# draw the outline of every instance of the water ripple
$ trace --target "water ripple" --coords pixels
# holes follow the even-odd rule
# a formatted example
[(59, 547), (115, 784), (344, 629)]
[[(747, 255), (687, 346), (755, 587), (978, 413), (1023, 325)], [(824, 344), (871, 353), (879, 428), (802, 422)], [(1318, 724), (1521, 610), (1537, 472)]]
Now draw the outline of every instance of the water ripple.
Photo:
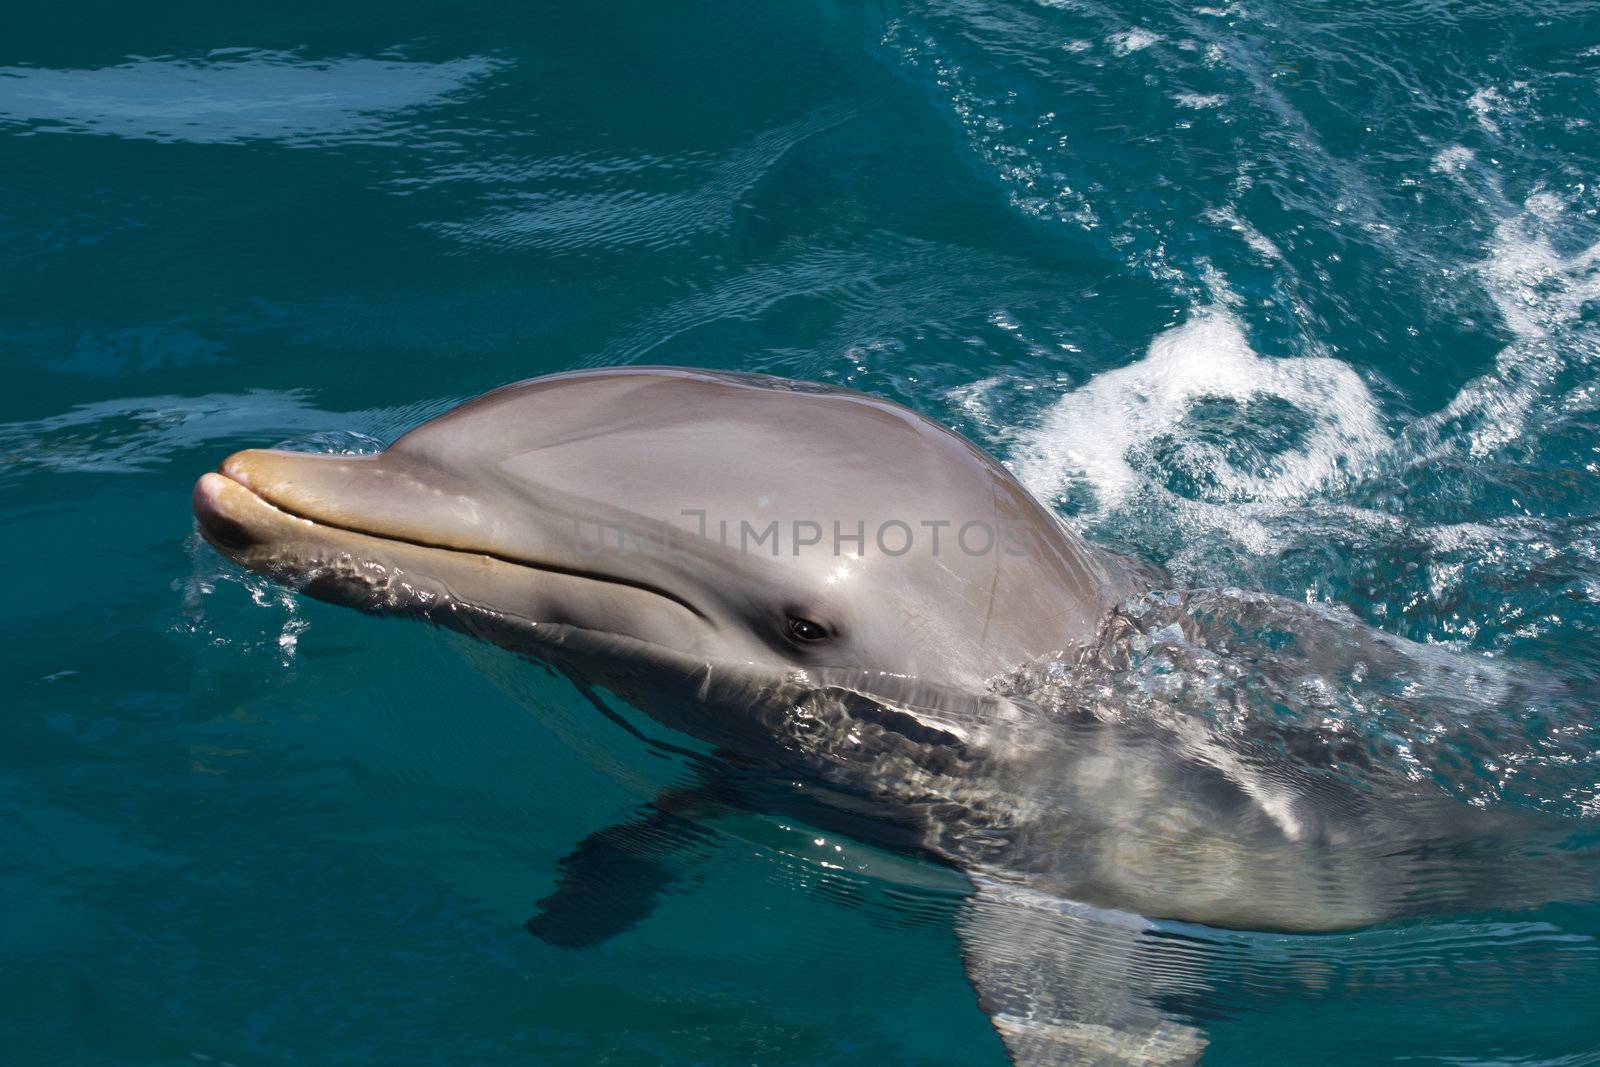
[(215, 50), (200, 58), (135, 58), (117, 65), (90, 69), (0, 67), (0, 130), (40, 133), (98, 134), (156, 141), (222, 145), (260, 139), (305, 146), (381, 141), (404, 136), (401, 113), (437, 104), (472, 86), (496, 69), (498, 63), (482, 56), (435, 62), (349, 57), (312, 59), (290, 53), (234, 48)]

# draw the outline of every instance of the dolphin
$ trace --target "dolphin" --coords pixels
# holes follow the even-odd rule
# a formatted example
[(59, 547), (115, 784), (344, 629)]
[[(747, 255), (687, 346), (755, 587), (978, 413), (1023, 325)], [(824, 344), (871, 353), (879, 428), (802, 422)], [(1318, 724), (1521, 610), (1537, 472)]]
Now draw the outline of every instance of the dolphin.
[[(970, 440), (900, 404), (849, 390), (761, 375), (662, 367), (628, 367), (551, 375), (500, 388), (409, 431), (377, 455), (334, 455), (252, 449), (234, 454), (196, 483), (193, 505), (203, 537), (230, 559), (315, 597), (373, 613), (421, 618), (556, 667), (587, 691), (600, 688), (731, 759), (728, 782), (704, 795), (759, 808), (797, 781), (808, 804), (867, 838), (931, 856), (967, 874), (974, 889), (959, 928), (968, 976), (1016, 1063), (1192, 1063), (1207, 1039), (1181, 1003), (1202, 983), (1191, 952), (1173, 950), (1169, 924), (1295, 932), (1351, 929), (1422, 911), (1437, 874), (1485, 841), (1478, 899), (1501, 904), (1552, 894), (1508, 872), (1531, 870), (1528, 856), (1506, 850), (1526, 824), (1419, 791), (1390, 803), (1332, 775), (1294, 772), (1220, 746), (1193, 720), (1125, 722), (1066, 703), (1032, 703), (1004, 681), (1035, 665), (1071, 663), (1106, 640), (1122, 604), (1165, 584), (1160, 570), (1088, 543)], [(649, 805), (640, 832), (691, 836), (697, 803), (677, 794)], [(570, 857), (563, 878), (574, 881), (619, 835), (603, 830)], [(1373, 633), (1359, 643), (1366, 661), (1395, 657), (1394, 641)], [(583, 893), (557, 889), (550, 910)]]

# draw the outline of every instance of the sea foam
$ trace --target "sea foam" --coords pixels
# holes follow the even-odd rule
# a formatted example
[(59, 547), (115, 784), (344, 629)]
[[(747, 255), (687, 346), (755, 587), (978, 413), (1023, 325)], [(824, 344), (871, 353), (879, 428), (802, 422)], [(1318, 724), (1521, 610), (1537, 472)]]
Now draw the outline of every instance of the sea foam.
[[(1181, 465), (1204, 489), (1196, 495), (1213, 503), (1298, 500), (1354, 476), (1390, 445), (1367, 384), (1349, 365), (1328, 357), (1264, 358), (1251, 349), (1237, 318), (1225, 305), (1217, 304), (1198, 310), (1185, 322), (1157, 336), (1142, 360), (1101, 374), (1060, 399), (1019, 443), (1016, 470), (1025, 485), (1046, 499), (1059, 498), (1072, 482), (1086, 483), (1100, 508), (1114, 508), (1146, 483), (1151, 465)], [(1292, 427), (1293, 433), (1271, 434), (1250, 462), (1243, 462), (1213, 435), (1192, 431), (1218, 404), (1232, 409), (1231, 421), (1259, 419)], [(1165, 457), (1153, 464), (1151, 447), (1165, 441)]]

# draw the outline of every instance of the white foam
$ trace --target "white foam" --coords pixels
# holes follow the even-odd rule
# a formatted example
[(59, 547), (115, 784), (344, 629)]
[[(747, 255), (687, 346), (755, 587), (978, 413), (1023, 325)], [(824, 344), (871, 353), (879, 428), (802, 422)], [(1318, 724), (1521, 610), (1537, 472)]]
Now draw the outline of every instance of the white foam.
[(1161, 40), (1160, 36), (1142, 28), (1134, 28), (1127, 31), (1110, 35), (1107, 40), (1114, 53), (1120, 56), (1145, 49)]
[(1418, 424), (1424, 435), (1451, 421), (1464, 418), (1469, 423), (1468, 449), (1473, 456), (1486, 456), (1522, 436), (1530, 415), (1557, 385), (1561, 373), (1573, 360), (1599, 357), (1593, 337), (1573, 336), (1569, 331), (1581, 321), (1585, 304), (1600, 299), (1600, 242), (1564, 255), (1550, 239), (1568, 209), (1564, 199), (1541, 189), (1527, 197), (1521, 211), (1499, 222), (1487, 256), (1474, 269), (1514, 340), (1497, 354), (1493, 371), (1467, 383), (1443, 410)]
[(1533, 93), (1527, 81), (1512, 81), (1504, 92), (1492, 85), (1475, 90), (1467, 99), (1467, 106), (1480, 126), (1489, 133), (1498, 135), (1501, 131), (1501, 122), (1514, 117), (1520, 108), (1525, 110), (1531, 105)]
[(1554, 221), (1566, 211), (1567, 204), (1559, 195), (1546, 191), (1540, 191), (1529, 196), (1525, 202), (1526, 209), (1535, 216), (1546, 221)]
[(1221, 94), (1178, 93), (1172, 98), (1181, 106), (1197, 110), (1210, 109), (1220, 107), (1228, 98)]
[(1471, 150), (1459, 145), (1451, 145), (1438, 152), (1433, 159), (1429, 169), (1440, 173), (1451, 174), (1459, 174), (1476, 159)]
[(1504, 108), (1504, 99), (1493, 86), (1475, 90), (1468, 99), (1467, 104), (1481, 126), (1490, 133), (1500, 133), (1500, 128), (1493, 116)]
[(1525, 213), (1499, 223), (1489, 255), (1477, 268), (1491, 297), (1507, 326), (1522, 339), (1543, 339), (1554, 329), (1571, 324), (1581, 316), (1584, 304), (1600, 297), (1600, 242), (1566, 256), (1553, 247), (1546, 229), (1534, 221), (1553, 222), (1565, 211), (1566, 203), (1554, 194), (1538, 191), (1524, 202)]
[(1215, 224), (1225, 226), (1240, 236), (1253, 251), (1267, 261), (1286, 262), (1283, 253), (1274, 243), (1252, 225), (1240, 217), (1232, 207), (1209, 209), (1202, 217)]
[(1251, 349), (1236, 317), (1223, 305), (1216, 305), (1196, 311), (1189, 320), (1156, 337), (1143, 360), (1103, 373), (1060, 399), (1035, 428), (1022, 436), (1017, 454), (1016, 473), (1027, 486), (1046, 500), (1057, 498), (1072, 481), (1089, 483), (1102, 509), (1114, 507), (1143, 486), (1158, 488), (1134, 469), (1133, 450), (1163, 434), (1182, 434), (1182, 423), (1198, 400), (1227, 397), (1244, 403), (1264, 396), (1290, 403), (1310, 424), (1298, 446), (1276, 456), (1268, 474), (1236, 469), (1219, 454), (1204, 455), (1208, 475), (1229, 500), (1259, 502), (1299, 500), (1357, 474), (1390, 445), (1369, 389), (1357, 373), (1345, 363), (1326, 357), (1264, 359)]

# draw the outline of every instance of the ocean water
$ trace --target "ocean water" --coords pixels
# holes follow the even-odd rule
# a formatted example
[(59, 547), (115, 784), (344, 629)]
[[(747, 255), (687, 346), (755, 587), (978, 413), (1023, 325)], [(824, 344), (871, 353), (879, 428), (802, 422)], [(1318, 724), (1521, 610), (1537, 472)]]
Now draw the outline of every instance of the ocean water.
[[(364, 451), (483, 389), (550, 371), (635, 362), (696, 364), (810, 378), (887, 395), (956, 427), (997, 454), (1091, 539), (1163, 564), (1184, 589), (1267, 591), (1341, 625), (1374, 625), (1453, 667), (1539, 678), (1550, 697), (1412, 700), (1410, 672), (1301, 705), (1382, 738), (1395, 770), (1484, 807), (1534, 807), (1585, 825), (1600, 804), (1600, 7), (1568, 0), (1256, 0), (1145, 4), (1050, 0), (573, 5), (423, 2), (235, 5), (14, 0), (0, 16), (0, 528), (9, 585), (0, 613), (0, 1035), (7, 1063), (1004, 1064), (1006, 1055), (967, 987), (952, 924), (967, 890), (942, 867), (753, 814), (707, 828), (688, 856), (645, 838), (629, 846), (678, 872), (630, 928), (589, 949), (556, 948), (523, 929), (569, 851), (684, 771), (599, 714), (565, 682), (447, 635), (313, 603), (241, 574), (196, 539), (188, 499), (195, 477), (241, 446)], [(1205, 1063), (1600, 1063), (1600, 907), (1577, 900), (1524, 911), (1457, 910), (1337, 936), (1234, 935), (1180, 1007), (1209, 1034)], [(1142, 676), (1215, 679), (1174, 637), (1103, 665), (1130, 706), (1152, 698)], [(1247, 691), (1302, 692), (1285, 667), (1227, 676)], [(1150, 607), (1149, 635), (1175, 634), (1174, 600)], [(1226, 739), (1252, 727), (1222, 716), (1207, 726)]]

